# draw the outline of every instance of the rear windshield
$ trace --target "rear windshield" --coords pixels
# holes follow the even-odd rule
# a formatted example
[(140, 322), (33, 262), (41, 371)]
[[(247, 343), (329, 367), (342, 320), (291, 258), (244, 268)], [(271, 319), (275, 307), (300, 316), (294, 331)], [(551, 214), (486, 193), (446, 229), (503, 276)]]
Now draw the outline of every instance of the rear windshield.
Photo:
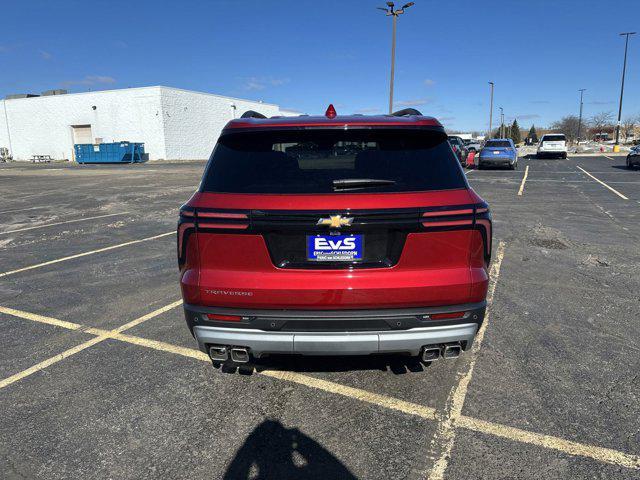
[(203, 179), (201, 192), (245, 193), (362, 193), (418, 191), (466, 188), (464, 176), (444, 134), (436, 131), (401, 128), (403, 129), (362, 129), (346, 130), (332, 129), (240, 132), (223, 135), (216, 145)]
[(566, 139), (565, 135), (545, 135), (542, 140), (543, 142), (550, 141), (566, 141)]
[(485, 146), (486, 147), (492, 148), (501, 147), (511, 147), (511, 146), (510, 142), (502, 140), (491, 140), (493, 141), (488, 141)]

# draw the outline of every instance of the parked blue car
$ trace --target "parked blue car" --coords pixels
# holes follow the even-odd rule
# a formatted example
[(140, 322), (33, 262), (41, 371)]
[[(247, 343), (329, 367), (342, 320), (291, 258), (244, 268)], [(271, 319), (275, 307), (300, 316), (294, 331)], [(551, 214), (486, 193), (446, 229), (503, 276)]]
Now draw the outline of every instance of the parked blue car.
[(491, 166), (505, 166), (513, 170), (517, 168), (518, 156), (516, 147), (511, 139), (491, 139), (486, 142), (479, 155), (478, 166), (479, 169)]

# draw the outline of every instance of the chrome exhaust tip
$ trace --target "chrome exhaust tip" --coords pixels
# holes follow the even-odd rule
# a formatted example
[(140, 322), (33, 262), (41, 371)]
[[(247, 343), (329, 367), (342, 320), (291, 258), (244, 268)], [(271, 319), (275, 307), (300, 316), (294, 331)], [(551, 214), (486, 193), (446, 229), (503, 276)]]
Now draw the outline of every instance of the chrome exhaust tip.
[(214, 345), (209, 347), (209, 355), (212, 361), (221, 362), (227, 361), (228, 357), (228, 351), (227, 347), (218, 345)]
[(437, 360), (440, 358), (440, 354), (441, 348), (436, 345), (427, 345), (423, 347), (422, 360), (428, 362)]
[(240, 363), (249, 363), (249, 354), (246, 348), (239, 347), (231, 348), (231, 358), (233, 362)]
[(447, 359), (451, 359), (456, 358), (461, 354), (462, 350), (460, 343), (454, 343), (450, 344), (445, 344), (442, 353), (443, 358)]

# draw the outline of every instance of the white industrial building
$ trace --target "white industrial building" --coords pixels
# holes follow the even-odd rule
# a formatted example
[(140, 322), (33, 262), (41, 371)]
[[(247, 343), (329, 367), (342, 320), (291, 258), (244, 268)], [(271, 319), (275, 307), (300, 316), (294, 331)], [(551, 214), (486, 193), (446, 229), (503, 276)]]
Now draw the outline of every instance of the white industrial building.
[(53, 159), (74, 159), (73, 145), (78, 143), (143, 142), (149, 160), (168, 159), (172, 160), (207, 159), (223, 127), (231, 119), (238, 117), (247, 110), (255, 110), (267, 116), (293, 115), (298, 113), (281, 110), (278, 105), (160, 86), (79, 93), (47, 95), (0, 100), (0, 148), (5, 147), (14, 160), (30, 160), (37, 155), (48, 155)]

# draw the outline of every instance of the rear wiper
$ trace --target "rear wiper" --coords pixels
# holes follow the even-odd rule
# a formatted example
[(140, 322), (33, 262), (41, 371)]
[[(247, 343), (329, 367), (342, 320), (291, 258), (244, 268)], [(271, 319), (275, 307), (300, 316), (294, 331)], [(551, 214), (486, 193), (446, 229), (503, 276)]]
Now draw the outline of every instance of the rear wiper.
[(362, 178), (360, 179), (356, 178), (354, 179), (339, 179), (333, 180), (333, 186), (334, 190), (342, 190), (357, 189), (380, 186), (392, 185), (396, 183), (394, 180), (382, 179), (378, 179)]

